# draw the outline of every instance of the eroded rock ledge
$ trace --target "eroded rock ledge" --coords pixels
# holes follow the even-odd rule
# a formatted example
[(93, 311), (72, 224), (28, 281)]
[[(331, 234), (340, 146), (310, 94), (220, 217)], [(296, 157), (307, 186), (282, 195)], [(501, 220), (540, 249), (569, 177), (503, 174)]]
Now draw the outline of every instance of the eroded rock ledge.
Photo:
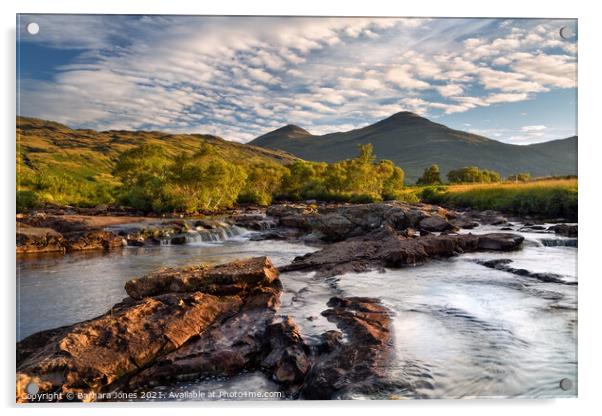
[(402, 233), (388, 227), (382, 230), (375, 231), (364, 236), (350, 238), (346, 240), (328, 245), (318, 251), (295, 258), (292, 263), (280, 268), (281, 271), (314, 270), (321, 276), (332, 276), (349, 272), (363, 272), (371, 269), (421, 264), (432, 258), (445, 258), (468, 252), (493, 250), (498, 251), (509, 251), (518, 249), (524, 240), (522, 236), (509, 233), (493, 233), (481, 235), (463, 234), (453, 234), (436, 236), (432, 235), (417, 237), (408, 237)]
[[(354, 391), (367, 391), (386, 380), (385, 370), (392, 351), (390, 312), (374, 298), (332, 298), (323, 314), (344, 332), (330, 331), (324, 334), (320, 345), (308, 345), (291, 317), (277, 317), (282, 287), (276, 270), (268, 258), (260, 257), (211, 267), (204, 265), (179, 269), (165, 269), (128, 282), (126, 286), (129, 297), (114, 306), (105, 314), (87, 321), (31, 335), (17, 344), (17, 401), (48, 401), (41, 394), (54, 394), (55, 400), (96, 400), (95, 393), (114, 391), (130, 391), (185, 380), (216, 376), (229, 376), (244, 371), (262, 371), (281, 385), (282, 390), (291, 396), (311, 399), (330, 398)], [(39, 390), (37, 396), (26, 396), (27, 386), (34, 382)]]

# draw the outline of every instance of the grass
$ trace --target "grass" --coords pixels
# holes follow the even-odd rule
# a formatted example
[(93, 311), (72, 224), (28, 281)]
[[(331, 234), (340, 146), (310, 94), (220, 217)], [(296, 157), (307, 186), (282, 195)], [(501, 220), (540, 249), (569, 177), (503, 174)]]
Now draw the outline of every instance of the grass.
[(578, 209), (578, 183), (576, 178), (568, 179), (542, 179), (521, 183), (512, 183), (508, 182), (485, 184), (463, 184), (434, 187), (424, 187), (416, 191), (420, 193), (422, 201), (452, 207), (469, 208), (484, 210), (490, 209), (521, 216), (531, 216), (548, 219), (564, 218), (569, 221), (576, 221)]

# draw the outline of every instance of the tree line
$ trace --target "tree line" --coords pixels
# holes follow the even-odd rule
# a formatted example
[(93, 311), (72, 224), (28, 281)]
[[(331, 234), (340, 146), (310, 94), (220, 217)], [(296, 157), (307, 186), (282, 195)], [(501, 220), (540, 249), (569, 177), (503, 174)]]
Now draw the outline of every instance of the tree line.
[(267, 162), (243, 167), (227, 161), (220, 157), (211, 146), (204, 146), (191, 156), (183, 154), (174, 158), (170, 157), (161, 145), (146, 144), (120, 154), (113, 173), (122, 183), (117, 190), (117, 200), (125, 205), (146, 211), (163, 212), (182, 212), (213, 211), (231, 207), (236, 202), (254, 203), (268, 206), (274, 199), (297, 200), (311, 199), (336, 201), (369, 202), (395, 198), (404, 186), (404, 171), (388, 160), (377, 161), (371, 144), (360, 145), (358, 157), (333, 163), (296, 161), (288, 165)]
[[(475, 165), (448, 171), (447, 176), (448, 182), (452, 184), (463, 183), (490, 183), (501, 182), (502, 178), (501, 174), (492, 170), (481, 169)], [(417, 185), (438, 185), (443, 183), (441, 179), (439, 165), (433, 164), (425, 169), (422, 175), (416, 182)], [(523, 172), (508, 176), (507, 181), (516, 182), (526, 182), (532, 179), (528, 172)]]
[[(64, 172), (40, 172), (18, 178), (17, 205), (18, 211), (39, 206), (46, 201), (65, 205), (94, 206), (101, 204), (119, 204), (148, 212), (182, 212), (215, 211), (232, 207), (236, 203), (251, 203), (268, 206), (273, 200), (313, 200), (340, 202), (371, 202), (390, 200), (419, 201), (416, 193), (404, 186), (404, 171), (389, 160), (377, 160), (371, 144), (358, 145), (358, 155), (354, 158), (331, 163), (298, 160), (286, 165), (269, 161), (253, 164), (235, 163), (222, 156), (213, 145), (204, 143), (193, 153), (183, 153), (174, 157), (161, 144), (144, 144), (120, 153), (108, 180), (96, 181), (75, 180)], [(502, 181), (500, 173), (471, 166), (449, 171), (447, 177), (449, 183), (498, 182)], [(431, 164), (417, 181), (417, 185), (437, 185), (443, 183), (439, 167)], [(529, 181), (529, 173), (520, 173), (507, 178), (512, 181)]]

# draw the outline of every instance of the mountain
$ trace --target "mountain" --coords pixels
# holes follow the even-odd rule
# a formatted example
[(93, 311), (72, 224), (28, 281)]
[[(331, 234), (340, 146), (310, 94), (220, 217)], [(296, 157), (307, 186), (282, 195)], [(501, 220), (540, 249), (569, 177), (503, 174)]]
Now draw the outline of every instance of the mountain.
[(171, 134), (153, 131), (131, 131), (113, 130), (109, 131), (77, 130), (55, 122), (26, 117), (17, 117), (17, 171), (20, 175), (40, 171), (67, 174), (77, 178), (91, 181), (112, 179), (110, 173), (119, 154), (126, 150), (142, 144), (162, 144), (170, 155), (174, 156), (182, 152), (191, 153), (200, 149), (203, 144), (211, 146), (217, 154), (232, 162), (245, 165), (266, 162), (289, 163), (298, 158), (281, 151), (232, 142), (215, 136), (195, 134)]
[(358, 144), (372, 143), (378, 158), (391, 160), (403, 168), (406, 173), (406, 182), (414, 182), (422, 173), (424, 168), (434, 163), (439, 165), (444, 176), (449, 170), (474, 165), (499, 172), (504, 176), (519, 172), (530, 172), (532, 176), (569, 175), (577, 175), (577, 137), (529, 145), (515, 145), (499, 142), (479, 135), (452, 129), (444, 125), (436, 123), (410, 112), (400, 112), (376, 123), (359, 129), (316, 136), (297, 126), (289, 125), (263, 135), (253, 140), (249, 144), (275, 150), (282, 150), (306, 160), (330, 162), (355, 157)]

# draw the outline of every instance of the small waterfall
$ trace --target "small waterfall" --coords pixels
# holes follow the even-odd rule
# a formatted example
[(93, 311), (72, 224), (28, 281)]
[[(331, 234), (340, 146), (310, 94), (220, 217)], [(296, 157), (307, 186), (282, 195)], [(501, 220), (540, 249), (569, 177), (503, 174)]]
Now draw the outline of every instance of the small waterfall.
[[(246, 234), (247, 230), (239, 226), (222, 223), (211, 229), (207, 229), (200, 227), (196, 227), (195, 229), (189, 230), (184, 234), (185, 242), (186, 244), (201, 243), (215, 243), (225, 241)], [(173, 237), (171, 241), (173, 245)]]

